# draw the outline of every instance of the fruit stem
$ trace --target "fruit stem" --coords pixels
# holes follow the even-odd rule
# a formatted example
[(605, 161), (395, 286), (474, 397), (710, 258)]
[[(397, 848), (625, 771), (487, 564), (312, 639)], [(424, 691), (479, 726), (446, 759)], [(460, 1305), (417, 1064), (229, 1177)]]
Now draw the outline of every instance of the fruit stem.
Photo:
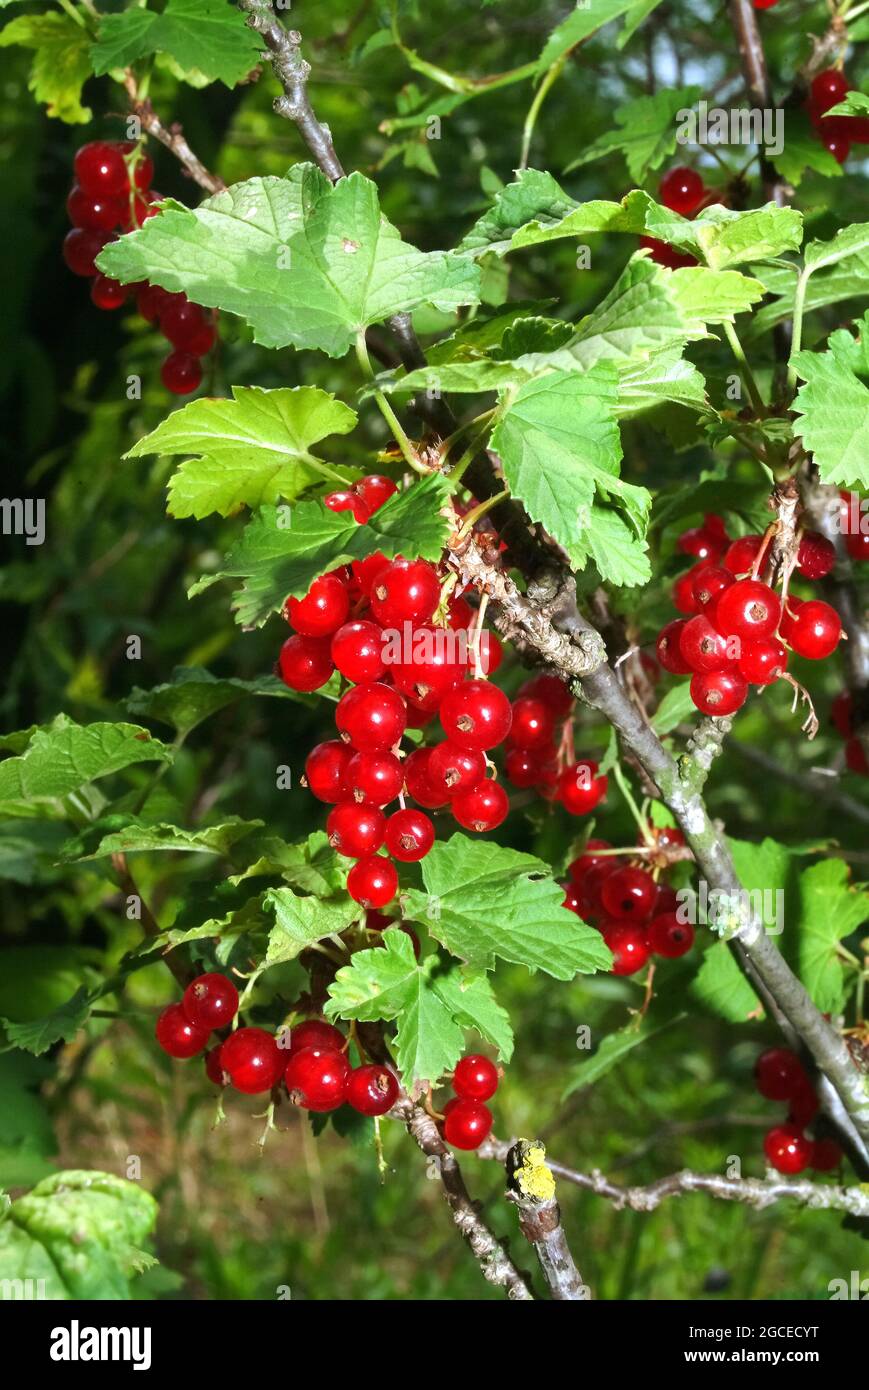
[(766, 414), (766, 409), (755, 378), (743, 348), (739, 340), (732, 323), (725, 321), (723, 325), (724, 331), (734, 356), (742, 370), (751, 402), (757, 415), (762, 419)]
[[(430, 472), (418, 459), (410, 441), (395, 413), (383, 393), (376, 386), (373, 390), (374, 398), (398, 445), (405, 460), (412, 470), (426, 476)], [(374, 372), (369, 358), (363, 329), (356, 336), (356, 354), (361, 370), (367, 381), (374, 382)]]
[(505, 489), (494, 495), (466, 513), (462, 525), (457, 534), (457, 543), (461, 543), (470, 533), (478, 520), (497, 505), (508, 498), (510, 494), (508, 489)]
[(473, 655), (475, 679), (479, 680), (485, 678), (481, 667), (480, 654), (480, 643), (484, 620), (489, 598), (488, 593), (482, 592), (480, 602), (471, 640), (471, 650)]
[(548, 93), (561, 74), (571, 50), (568, 51), (551, 64), (545, 75), (530, 106), (524, 122), (521, 152), (520, 156), (519, 169), (523, 170), (527, 168), (533, 134), (540, 111)]
[(648, 823), (641, 813), (631, 792), (623, 773), (620, 763), (617, 761), (613, 763), (612, 772), (615, 780), (642, 835), (643, 843), (647, 846), (655, 846), (655, 840), (649, 828)]
[(794, 360), (801, 347), (802, 333), (806, 294), (811, 268), (805, 266), (799, 276), (796, 288), (792, 324), (792, 340), (787, 379), (788, 388), (795, 393), (797, 384), (797, 373)]

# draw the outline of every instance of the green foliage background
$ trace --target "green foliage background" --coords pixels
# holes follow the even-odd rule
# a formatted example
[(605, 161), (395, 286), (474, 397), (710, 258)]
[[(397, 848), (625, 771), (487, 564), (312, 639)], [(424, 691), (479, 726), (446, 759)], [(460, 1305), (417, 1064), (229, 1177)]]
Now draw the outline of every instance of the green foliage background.
[[(130, 692), (167, 681), (174, 666), (203, 666), (217, 676), (254, 680), (270, 671), (280, 639), (274, 623), (244, 634), (233, 624), (222, 585), (187, 601), (187, 586), (216, 564), (238, 532), (235, 520), (171, 520), (164, 512), (169, 460), (120, 457), (167, 415), (157, 335), (132, 313), (101, 315), (59, 257), (73, 154), (83, 135), (120, 138), (119, 89), (104, 77), (85, 86), (95, 122), (81, 128), (50, 120), (27, 92), (30, 53), (6, 49), (0, 139), (5, 195), (0, 208), (4, 486), (7, 495), (47, 497), (47, 540), (38, 549), (5, 537), (0, 599), (8, 645), (0, 710), (8, 732), (66, 714), (80, 723), (128, 718)], [(258, 1154), (256, 1103), (233, 1098), (229, 1123), (212, 1130), (214, 1098), (197, 1065), (172, 1064), (152, 1043), (154, 1009), (178, 993), (159, 964), (132, 975), (120, 1002), (39, 1059), (17, 1050), (0, 1053), (0, 1185), (16, 1194), (56, 1168), (98, 1169), (125, 1177), (131, 1155), (160, 1207), (154, 1247), (162, 1263), (138, 1277), (140, 1296), (264, 1299), (289, 1284), (293, 1298), (495, 1298), (452, 1228), (438, 1189), (402, 1132), (383, 1126), (388, 1173), (382, 1182), (369, 1131), (342, 1137), (330, 1128), (315, 1140), (299, 1115)], [(623, 1025), (639, 998), (636, 986), (604, 975), (563, 984), (514, 966), (498, 970), (498, 992), (516, 1027), (517, 1050), (495, 1104), (497, 1132), (541, 1135), (559, 1161), (640, 1184), (682, 1166), (719, 1171), (730, 1154), (760, 1176), (762, 1131), (775, 1111), (753, 1093), (751, 1067), (770, 1025), (728, 1026), (690, 997), (691, 964), (678, 961), (660, 975), (675, 1020), (595, 1084), (560, 1100), (580, 1057), (575, 1030), (587, 1023), (597, 1040)], [(429, 85), (379, 26), (378, 6), (298, 1), (291, 12), (314, 68), (313, 97), (346, 165), (377, 179), (385, 215), (421, 250), (455, 246), (517, 164), (530, 84), (503, 86), (455, 108), (435, 142), (419, 131), (383, 133)], [(614, 1211), (599, 1199), (562, 1187), (565, 1221), (582, 1274), (600, 1298), (826, 1298), (828, 1281), (865, 1264), (865, 1245), (835, 1217), (777, 1207), (763, 1214), (696, 1196), (669, 1201), (649, 1216)], [(0, 1016), (23, 1024), (65, 1004), (79, 986), (103, 979), (139, 941), (107, 873), (56, 867), (65, 832), (46, 820), (38, 833), (7, 819), (0, 835)], [(808, 765), (841, 765), (841, 744), (826, 715), (842, 676), (836, 662), (808, 674), (823, 724), (814, 745), (802, 740), (784, 688), (750, 703), (709, 782), (710, 806), (736, 837), (796, 844), (838, 841), (857, 878), (866, 877), (865, 827), (817, 797), (800, 775)], [(329, 726), (324, 702), (244, 698), (198, 727), (147, 801), (151, 819), (256, 817), (286, 842), (302, 838), (319, 819), (305, 790), (276, 791), (275, 764), (293, 766)], [(612, 125), (613, 108), (641, 95), (651, 65), (662, 87), (689, 81), (710, 94), (735, 66), (734, 42), (720, 4), (683, 0), (661, 6), (621, 54), (610, 28), (571, 59), (541, 113), (530, 162), (558, 176)], [(304, 155), (295, 128), (274, 116), (270, 74), (244, 86), (194, 88), (157, 66), (150, 94), (163, 119), (178, 119), (199, 157), (228, 182), (284, 171)], [(522, 0), (474, 6), (443, 0), (436, 8), (400, 5), (404, 41), (444, 70), (485, 75), (532, 61), (568, 7)], [(593, 235), (591, 269), (576, 270), (574, 242), (556, 242), (484, 267), (485, 301), (510, 297), (556, 303), (551, 312), (575, 320), (601, 299), (626, 261), (626, 239)], [(654, 578), (633, 618), (647, 643), (667, 612), (676, 532), (692, 514), (690, 491), (709, 454), (639, 430), (631, 437), (630, 478), (656, 491), (678, 487), (680, 512), (653, 537)], [(227, 314), (206, 388), (224, 396), (232, 385), (316, 385), (349, 401), (360, 386), (354, 360), (263, 349)], [(869, 221), (865, 162), (855, 156), (837, 179), (809, 171), (798, 189), (809, 238), (829, 239), (845, 221)], [(135, 859), (137, 883), (164, 926), (215, 879), (213, 856), (144, 854)], [(764, 25), (773, 79), (784, 84), (826, 21), (827, 5), (784, 0)], [(557, 861), (576, 827), (555, 816), (512, 817), (500, 840)], [(619, 155), (581, 166), (562, 180), (574, 199), (619, 198), (634, 184)], [(466, 1159), (468, 1182), (527, 1267), (497, 1165)], [(353, 467), (386, 441), (379, 416), (369, 407), (360, 429), (329, 456)], [(159, 190), (195, 207), (199, 196), (169, 154), (151, 142)], [(631, 844), (635, 830), (615, 792), (597, 828), (616, 844)], [(806, 348), (857, 309), (846, 302), (811, 317)], [(859, 43), (848, 63), (853, 84), (866, 89), (869, 55)], [(776, 781), (752, 759), (752, 750), (779, 761), (798, 781)], [(124, 773), (132, 805), (153, 773), (145, 765)], [(754, 504), (764, 495), (749, 464), (733, 472)], [(707, 375), (730, 371), (725, 344), (706, 350)], [(588, 751), (606, 747), (606, 730), (584, 715)], [(756, 351), (762, 382), (773, 367), (767, 339)], [(848, 778), (846, 792), (869, 808), (865, 781)], [(417, 318), (422, 333), (448, 326), (432, 311)], [(142, 375), (143, 400), (126, 399), (128, 375)], [(142, 637), (142, 660), (126, 659), (127, 635)], [(700, 162), (709, 183), (721, 175), (707, 154)]]

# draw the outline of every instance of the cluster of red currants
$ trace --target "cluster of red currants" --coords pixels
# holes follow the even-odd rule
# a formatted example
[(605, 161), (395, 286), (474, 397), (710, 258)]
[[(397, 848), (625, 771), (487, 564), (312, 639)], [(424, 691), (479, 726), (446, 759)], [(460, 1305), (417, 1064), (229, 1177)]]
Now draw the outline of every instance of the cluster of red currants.
[(810, 1166), (815, 1172), (829, 1172), (839, 1167), (843, 1157), (839, 1143), (829, 1138), (813, 1139), (804, 1133), (818, 1112), (818, 1099), (807, 1073), (796, 1054), (787, 1048), (773, 1048), (761, 1054), (755, 1066), (756, 1088), (762, 1096), (771, 1101), (788, 1103), (789, 1110), (786, 1123), (772, 1127), (764, 1138), (764, 1151), (769, 1162), (778, 1172), (795, 1176)]
[[(590, 814), (605, 796), (608, 784), (607, 775), (599, 775), (597, 762), (588, 758), (573, 760), (572, 727), (568, 724), (573, 708), (573, 698), (563, 681), (553, 674), (541, 673), (531, 678), (522, 685), (512, 705), (512, 720), (504, 766), (505, 775), (512, 785), (521, 789), (536, 788), (546, 800), (558, 800), (571, 815)], [(563, 736), (557, 743), (553, 737), (560, 722)]]
[(499, 1083), (499, 1071), (491, 1060), (480, 1054), (469, 1054), (462, 1058), (455, 1067), (452, 1084), (455, 1095), (444, 1106), (441, 1130), (445, 1141), (453, 1147), (468, 1151), (477, 1149), (490, 1132), (494, 1117), (485, 1102), (495, 1094)]
[[(710, 192), (706, 187), (701, 176), (688, 166), (677, 166), (667, 172), (659, 186), (659, 197), (662, 205), (689, 219), (711, 201)], [(640, 240), (640, 247), (650, 250), (652, 260), (670, 269), (677, 269), (698, 264), (693, 256), (681, 252), (667, 243), (653, 237), (643, 236)]]
[(846, 161), (854, 143), (869, 144), (869, 117), (827, 116), (827, 112), (845, 98), (852, 86), (842, 70), (831, 67), (819, 73), (812, 79), (809, 96), (805, 105), (812, 123), (823, 145), (841, 165)]
[[(673, 959), (686, 954), (694, 942), (693, 926), (680, 920), (676, 891), (669, 885), (658, 882), (651, 872), (631, 860), (631, 853), (613, 854), (609, 841), (590, 839), (581, 855), (569, 864), (564, 906), (598, 927), (614, 957), (612, 974), (631, 975), (642, 969), (652, 955)], [(684, 835), (677, 827), (649, 828), (659, 850), (685, 845)]]
[(140, 146), (131, 142), (92, 141), (79, 149), (74, 158), (75, 181), (67, 200), (67, 211), (73, 226), (63, 242), (63, 257), (72, 273), (91, 278), (91, 300), (102, 310), (118, 310), (134, 293), (138, 311), (148, 322), (157, 323), (173, 350), (162, 363), (161, 376), (165, 387), (175, 394), (188, 394), (198, 387), (202, 378), (201, 358), (213, 348), (216, 336), (214, 317), (181, 294), (173, 294), (146, 283), (127, 286), (98, 272), (94, 261), (104, 245), (120, 232), (132, 231), (159, 212), (160, 195), (150, 188), (153, 171), (152, 161)]
[[(691, 674), (690, 694), (695, 706), (706, 715), (731, 716), (746, 700), (750, 683), (765, 687), (781, 677), (787, 666), (788, 648), (801, 657), (817, 660), (829, 657), (837, 648), (842, 632), (839, 616), (829, 604), (819, 600), (804, 601), (789, 593), (784, 604), (771, 587), (757, 578), (766, 550), (766, 537), (752, 534), (731, 542), (720, 516), (708, 513), (702, 526), (685, 531), (676, 542), (684, 553), (697, 557), (697, 564), (675, 581), (672, 597), (677, 610), (689, 616), (666, 623), (657, 640), (657, 659), (672, 674)], [(835, 547), (817, 532), (805, 532), (799, 544), (797, 570), (805, 579), (816, 580), (827, 574), (835, 562)]]

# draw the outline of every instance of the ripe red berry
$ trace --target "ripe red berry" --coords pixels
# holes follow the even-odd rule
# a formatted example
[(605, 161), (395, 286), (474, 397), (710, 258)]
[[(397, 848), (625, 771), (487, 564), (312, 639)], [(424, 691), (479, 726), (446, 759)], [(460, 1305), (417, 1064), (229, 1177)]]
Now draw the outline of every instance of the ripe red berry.
[(425, 625), (412, 631), (411, 659), (394, 662), (390, 665), (390, 672), (397, 688), (414, 701), (417, 706), (428, 712), (433, 712), (438, 709), (446, 692), (461, 682), (465, 669), (464, 653), (453, 629)]
[(763, 542), (763, 537), (759, 535), (748, 535), (733, 541), (724, 555), (723, 566), (737, 576), (749, 573), (752, 569)]
[(514, 787), (524, 789), (536, 786), (540, 778), (540, 751), (520, 748), (511, 748), (507, 753), (504, 762), (504, 771), (507, 778)]
[(655, 906), (656, 914), (647, 925), (646, 938), (651, 953), (666, 958), (679, 958), (691, 949), (694, 939), (694, 930), (690, 923), (682, 923), (675, 912), (659, 912), (657, 900)]
[(161, 378), (166, 389), (174, 394), (186, 395), (197, 389), (202, 379), (202, 370), (199, 360), (189, 352), (173, 351), (164, 361), (161, 367)]
[(126, 286), (101, 274), (97, 274), (91, 284), (90, 296), (93, 303), (97, 308), (106, 311), (114, 311), (122, 307), (127, 298), (128, 290)]
[(836, 160), (840, 165), (846, 162), (850, 154), (851, 148), (850, 141), (842, 134), (836, 131), (826, 133), (822, 132), (822, 143), (824, 147)]
[(521, 686), (518, 693), (520, 697), (529, 697), (541, 700), (548, 706), (556, 719), (564, 719), (569, 715), (573, 707), (574, 701), (569, 689), (559, 677), (543, 672), (531, 678)]
[(218, 973), (210, 972), (199, 976), (188, 985), (182, 998), (182, 1008), (187, 1018), (194, 1024), (212, 1031), (227, 1026), (234, 1018), (238, 1011), (239, 997), (235, 984), (228, 978)]
[(118, 197), (127, 192), (129, 186), (127, 168), (121, 151), (118, 146), (104, 141), (93, 141), (79, 148), (74, 157), (73, 167), (78, 184), (89, 193), (110, 197)]
[(713, 533), (705, 526), (690, 528), (677, 537), (677, 548), (683, 553), (694, 557), (705, 562), (717, 563), (722, 552), (727, 543), (726, 535), (722, 535), (718, 532)]
[(355, 522), (362, 524), (368, 520), (370, 514), (364, 503), (352, 490), (344, 489), (330, 493), (323, 498), (325, 506), (334, 512), (351, 511)]
[(680, 638), (686, 624), (687, 619), (676, 619), (665, 625), (659, 634), (656, 644), (656, 653), (658, 662), (667, 671), (673, 674), (689, 674), (691, 668), (682, 655)]
[(551, 711), (543, 701), (533, 697), (523, 696), (514, 701), (512, 708), (512, 719), (510, 733), (510, 741), (513, 746), (528, 749), (551, 743), (554, 726), (554, 721)]
[(825, 577), (833, 568), (836, 558), (835, 548), (831, 542), (815, 530), (804, 533), (800, 541), (797, 557), (797, 568), (806, 579), (815, 580)]
[(810, 99), (812, 107), (817, 114), (823, 114), (841, 101), (845, 96), (850, 88), (850, 84), (844, 73), (840, 69), (831, 68), (818, 73), (812, 80), (810, 91)]
[(492, 1129), (493, 1117), (487, 1106), (477, 1101), (466, 1099), (459, 1099), (445, 1107), (444, 1136), (447, 1143), (456, 1148), (468, 1151), (477, 1149)]
[(400, 628), (405, 621), (417, 625), (427, 623), (433, 615), (440, 599), (440, 585), (435, 568), (425, 560), (409, 560), (399, 555), (377, 577), (370, 595), (373, 614), (384, 627)]
[(703, 200), (705, 189), (701, 176), (693, 170), (684, 166), (679, 166), (668, 171), (660, 182), (659, 195), (664, 206), (683, 215), (693, 212)]
[(571, 815), (582, 815), (590, 813), (605, 796), (608, 784), (606, 775), (597, 776), (598, 766), (597, 761), (585, 759), (564, 768), (560, 775), (558, 785), (558, 798)]
[(320, 1019), (308, 1019), (292, 1026), (289, 1036), (289, 1050), (290, 1054), (312, 1047), (320, 1049), (343, 1050), (345, 1038), (336, 1027)]
[(448, 738), (458, 746), (474, 750), (488, 750), (504, 741), (511, 729), (512, 712), (509, 698), (497, 687), (486, 680), (469, 680), (446, 692), (441, 704), (439, 714), (441, 724)]
[(788, 1117), (788, 1122), (802, 1129), (813, 1121), (819, 1109), (819, 1099), (807, 1076), (802, 1084), (798, 1086), (790, 1101)]
[(207, 1052), (204, 1059), (207, 1078), (214, 1084), (223, 1087), (228, 1083), (228, 1077), (223, 1068), (221, 1057), (222, 1047), (219, 1043)]
[(657, 897), (657, 887), (651, 875), (641, 869), (623, 866), (608, 876), (601, 890), (601, 901), (604, 909), (610, 917), (623, 920), (645, 921), (651, 914)]
[(351, 858), (360, 858), (374, 854), (383, 842), (386, 819), (379, 807), (346, 799), (334, 806), (327, 817), (326, 828), (330, 845), (340, 853)]
[(155, 1033), (159, 1046), (170, 1056), (180, 1059), (186, 1059), (202, 1051), (207, 1045), (210, 1029), (190, 1020), (179, 1003), (174, 1003), (166, 1007), (160, 1014), (156, 1022)]
[(754, 1073), (757, 1090), (766, 1099), (777, 1102), (789, 1101), (807, 1081), (806, 1072), (798, 1056), (789, 1049), (776, 1047), (763, 1052), (757, 1059)]
[(768, 1130), (764, 1140), (764, 1151), (768, 1160), (773, 1167), (784, 1174), (793, 1175), (800, 1173), (807, 1167), (811, 1159), (812, 1143), (799, 1129), (791, 1125), (781, 1125)]
[(667, 243), (658, 239), (643, 235), (639, 240), (639, 247), (650, 251), (652, 261), (672, 270), (693, 266), (697, 264), (695, 258), (690, 255), (681, 253)]
[(401, 761), (388, 751), (377, 749), (371, 751), (355, 753), (351, 756), (346, 768), (345, 776), (348, 793), (357, 802), (367, 802), (378, 807), (386, 805), (398, 796), (404, 784), (404, 771)]
[(356, 686), (346, 692), (338, 703), (335, 716), (337, 728), (358, 751), (366, 751), (378, 748), (390, 748), (400, 740), (406, 726), (406, 707), (401, 695), (394, 689), (380, 682), (373, 682)]
[(363, 1065), (351, 1071), (346, 1083), (346, 1101), (361, 1114), (371, 1117), (383, 1115), (393, 1106), (399, 1095), (399, 1085), (393, 1073), (384, 1066), (376, 1065)]
[(203, 330), (209, 326), (202, 307), (189, 301), (184, 294), (178, 294), (165, 304), (160, 314), (160, 328), (164, 335), (173, 346), (186, 352), (192, 352)]
[(601, 924), (602, 935), (614, 958), (611, 970), (614, 975), (628, 975), (636, 973), (647, 963), (650, 953), (645, 934), (640, 924), (612, 919)]
[(831, 606), (820, 600), (810, 600), (801, 604), (789, 630), (788, 641), (796, 654), (807, 659), (819, 660), (830, 656), (839, 643), (842, 630), (839, 616)]
[(329, 803), (336, 803), (351, 794), (351, 789), (347, 781), (347, 769), (353, 758), (352, 750), (340, 740), (331, 740), (316, 745), (308, 755), (305, 764), (305, 777), (310, 791), (320, 800)]
[(435, 809), (446, 805), (449, 797), (445, 790), (441, 788), (440, 783), (436, 785), (430, 774), (430, 758), (434, 750), (430, 748), (419, 748), (410, 754), (404, 762), (405, 785), (410, 796), (421, 805), (429, 809)]
[(699, 610), (699, 605), (694, 590), (695, 569), (693, 568), (675, 579), (671, 592), (671, 598), (674, 606), (680, 613), (688, 615), (696, 614)]
[(741, 653), (737, 664), (740, 673), (747, 682), (763, 686), (770, 684), (779, 678), (787, 666), (787, 650), (776, 638), (764, 638), (756, 641), (742, 643)]
[(330, 637), (345, 623), (349, 610), (349, 595), (346, 585), (337, 577), (326, 574), (315, 580), (308, 592), (302, 599), (289, 598), (284, 609), (285, 617), (295, 631), (305, 636), (317, 638)]
[(832, 701), (830, 713), (832, 723), (841, 736), (846, 739), (850, 737), (852, 732), (853, 698), (849, 691), (843, 690)]
[(334, 671), (328, 641), (295, 635), (283, 642), (279, 656), (278, 671), (281, 678), (290, 688), (302, 692), (313, 692), (327, 683)]
[(350, 1065), (344, 1053), (335, 1049), (324, 1049), (317, 1046), (309, 1046), (292, 1053), (285, 1069), (285, 1082), (292, 1102), (306, 1109), (322, 1113), (333, 1110), (345, 1101)]
[(772, 636), (778, 625), (781, 612), (781, 605), (777, 595), (765, 584), (757, 580), (745, 579), (736, 582), (724, 591), (716, 601), (712, 617), (716, 628), (724, 635), (734, 635), (746, 640), (751, 640)]
[(499, 1079), (498, 1069), (490, 1059), (480, 1054), (470, 1054), (460, 1059), (455, 1068), (453, 1076), (453, 1089), (459, 1098), (482, 1102), (487, 1101), (497, 1090)]
[(696, 707), (704, 714), (722, 717), (728, 716), (740, 708), (747, 698), (748, 686), (742, 675), (735, 668), (705, 673), (698, 673), (693, 676), (690, 685), (691, 698)]
[(66, 204), (68, 215), (73, 226), (98, 231), (108, 232), (120, 226), (125, 210), (122, 200), (89, 193), (74, 184), (67, 198)]
[(495, 829), (505, 820), (509, 810), (509, 798), (500, 783), (488, 779), (467, 790), (461, 792), (452, 798), (451, 807), (456, 820), (466, 829), (481, 833)]
[(136, 291), (136, 303), (139, 314), (147, 321), (152, 323), (157, 322), (164, 305), (172, 296), (160, 287), (155, 285), (145, 284)]
[(869, 562), (869, 531), (858, 530), (846, 533), (844, 537), (845, 548), (852, 559), (858, 562)]
[(764, 10), (774, 7), (778, 2), (778, 0), (753, 0), (753, 5), (755, 9)]
[(696, 603), (701, 611), (714, 602), (724, 590), (732, 585), (735, 579), (732, 573), (723, 566), (711, 564), (705, 564), (691, 570), (692, 580), (692, 590)]
[(377, 909), (382, 908), (394, 898), (398, 885), (397, 871), (391, 860), (377, 854), (358, 860), (348, 874), (347, 881), (347, 890), (352, 898), (366, 908)]
[(481, 751), (461, 748), (446, 739), (431, 749), (427, 767), (427, 775), (437, 790), (445, 791), (449, 798), (471, 789), (484, 779), (486, 772), (485, 754)]
[(74, 274), (89, 278), (97, 273), (95, 259), (106, 243), (107, 233), (74, 227), (65, 237), (62, 248), (63, 258), (67, 266)]
[(270, 1090), (279, 1080), (285, 1065), (285, 1054), (278, 1046), (275, 1037), (259, 1027), (243, 1027), (230, 1034), (221, 1047), (221, 1063), (224, 1071), (228, 1073), (232, 1087), (245, 1094), (256, 1094)]
[(386, 820), (385, 835), (385, 842), (387, 850), (393, 857), (401, 862), (417, 862), (426, 856), (434, 843), (435, 833), (434, 827), (429, 817), (422, 811), (417, 808), (405, 808), (395, 812)]
[(600, 855), (595, 851), (612, 849), (612, 844), (602, 839), (592, 838), (587, 841), (584, 851), (568, 865), (568, 873), (573, 883), (581, 885), (589, 871), (595, 866), (604, 863), (618, 868), (616, 856)]
[(723, 636), (712, 624), (704, 614), (699, 614), (687, 620), (680, 634), (680, 651), (684, 661), (692, 671), (706, 672), (724, 669), (731, 664), (736, 653), (733, 649), (734, 639), (738, 648), (739, 640)]
[(779, 635), (783, 641), (790, 642), (798, 613), (805, 602), (792, 594), (788, 594), (783, 606), (782, 614), (779, 626)]
[(863, 776), (869, 776), (869, 760), (860, 738), (852, 737), (845, 744), (845, 756), (846, 764), (850, 771)]
[(839, 1167), (843, 1160), (843, 1152), (840, 1146), (835, 1140), (825, 1138), (813, 1141), (811, 1149), (810, 1163), (813, 1170), (817, 1172), (830, 1172)]
[(339, 627), (331, 641), (331, 658), (338, 670), (349, 680), (357, 684), (364, 684), (379, 680), (386, 669), (382, 658), (383, 642), (383, 632), (379, 625), (367, 620), (352, 620)]

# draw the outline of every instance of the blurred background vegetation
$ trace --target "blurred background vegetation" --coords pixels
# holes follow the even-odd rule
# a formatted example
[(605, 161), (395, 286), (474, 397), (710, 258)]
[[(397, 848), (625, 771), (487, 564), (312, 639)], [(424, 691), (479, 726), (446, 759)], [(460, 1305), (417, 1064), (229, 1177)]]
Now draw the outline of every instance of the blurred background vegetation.
[[(0, 591), (7, 650), (0, 717), (7, 732), (66, 713), (80, 722), (123, 717), (130, 690), (164, 682), (179, 663), (246, 679), (271, 670), (282, 637), (274, 621), (258, 633), (241, 633), (219, 587), (189, 602), (184, 593), (237, 533), (236, 521), (175, 522), (165, 515), (166, 460), (122, 462), (120, 456), (174, 406), (158, 379), (163, 340), (131, 311), (101, 315), (59, 257), (74, 150), (85, 138), (122, 138), (123, 92), (106, 77), (85, 87), (94, 122), (75, 128), (48, 119), (27, 91), (29, 54), (5, 49), (0, 138), (6, 194), (0, 207), (4, 493), (47, 498), (47, 542), (39, 548), (6, 537)], [(141, 1282), (156, 1297), (257, 1299), (289, 1284), (294, 1298), (495, 1298), (457, 1234), (417, 1151), (398, 1127), (383, 1125), (388, 1172), (381, 1181), (373, 1144), (342, 1138), (331, 1127), (315, 1141), (302, 1114), (258, 1150), (257, 1100), (228, 1099), (229, 1121), (213, 1129), (215, 1098), (199, 1067), (173, 1064), (153, 1044), (154, 1007), (177, 995), (168, 973), (158, 964), (131, 977), (119, 1019), (103, 1018), (43, 1058), (0, 1052), (0, 1185), (16, 1192), (59, 1165), (126, 1173), (129, 1155), (140, 1157), (143, 1183), (161, 1202), (156, 1248), (162, 1263)], [(733, 1026), (699, 1014), (687, 996), (693, 957), (668, 968), (666, 987), (688, 1010), (593, 1087), (559, 1099), (577, 1058), (576, 1027), (588, 1023), (596, 1039), (623, 1024), (641, 997), (636, 984), (603, 977), (566, 985), (501, 968), (497, 989), (517, 1028), (517, 1053), (496, 1101), (496, 1132), (541, 1135), (558, 1161), (640, 1184), (682, 1166), (720, 1172), (729, 1154), (741, 1157), (745, 1174), (762, 1174), (761, 1138), (772, 1108), (753, 1093), (750, 1068), (772, 1025)], [(517, 164), (530, 84), (510, 85), (457, 107), (436, 139), (381, 130), (430, 85), (381, 31), (379, 5), (298, 0), (291, 13), (314, 68), (312, 95), (345, 164), (377, 178), (385, 210), (407, 239), (426, 249), (452, 246)], [(670, 1200), (650, 1216), (614, 1211), (602, 1200), (562, 1185), (565, 1222), (581, 1272), (599, 1298), (827, 1298), (827, 1282), (865, 1264), (865, 1245), (834, 1216), (777, 1207), (763, 1213), (697, 1196)], [(62, 1004), (82, 981), (106, 973), (138, 939), (108, 874), (55, 868), (55, 852), (67, 832), (47, 822), (38, 848), (6, 821), (0, 836), (0, 1016), (26, 1021)], [(542, 111), (530, 162), (557, 175), (611, 122), (614, 106), (656, 83), (697, 82), (707, 94), (740, 94), (736, 47), (719, 2), (663, 3), (622, 53), (608, 29), (573, 58)], [(710, 780), (710, 806), (735, 836), (839, 841), (858, 878), (866, 875), (865, 827), (819, 797), (801, 774), (810, 763), (842, 772), (842, 742), (830, 729), (827, 709), (842, 680), (835, 661), (810, 674), (823, 728), (812, 746), (802, 740), (784, 688), (751, 703)], [(276, 791), (275, 764), (296, 765), (330, 725), (324, 704), (248, 699), (198, 727), (149, 802), (151, 812), (259, 817), (289, 841), (321, 822), (307, 791)], [(295, 128), (273, 116), (270, 74), (230, 92), (218, 85), (199, 91), (157, 66), (150, 92), (163, 121), (180, 120), (193, 149), (227, 181), (282, 171), (304, 155)], [(438, 7), (401, 5), (404, 41), (449, 72), (493, 74), (531, 60), (569, 6), (534, 0), (478, 5), (442, 0)], [(591, 270), (577, 271), (573, 246), (558, 242), (489, 268), (486, 297), (555, 301), (550, 312), (575, 319), (602, 296), (630, 252), (625, 240), (593, 238)], [(631, 609), (634, 638), (649, 644), (668, 609), (676, 532), (691, 519), (690, 486), (714, 463), (708, 451), (634, 430), (628, 447), (632, 479), (680, 499), (681, 518), (655, 530), (656, 582)], [(350, 400), (360, 384), (353, 361), (262, 350), (225, 314), (206, 391), (224, 395), (231, 384), (317, 384)], [(815, 237), (869, 216), (865, 161), (850, 160), (839, 180), (807, 174), (797, 200)], [(219, 871), (210, 855), (142, 855), (136, 880), (163, 926)], [(827, 17), (827, 5), (784, 0), (765, 25), (773, 84), (784, 91)], [(530, 1268), (497, 1165), (468, 1156), (463, 1168), (498, 1234), (512, 1234), (514, 1256)], [(560, 811), (512, 817), (499, 838), (558, 859), (576, 828)], [(565, 177), (574, 197), (620, 197), (630, 186), (622, 160), (612, 157)], [(152, 148), (157, 189), (194, 205), (199, 194), (162, 146)], [(615, 844), (632, 844), (636, 832), (615, 790), (596, 828)], [(352, 462), (386, 441), (370, 408), (342, 457)], [(839, 306), (812, 317), (808, 340), (850, 316)], [(865, 88), (866, 46), (848, 60), (852, 83)], [(606, 732), (585, 715), (588, 753), (606, 747)], [(869, 807), (865, 782), (847, 774), (837, 786)], [(705, 373), (727, 375), (730, 360), (705, 348)], [(707, 183), (727, 186), (725, 170), (701, 153)], [(775, 760), (796, 779), (778, 781), (756, 758)], [(126, 659), (127, 635), (142, 636), (142, 660)], [(142, 400), (126, 399), (129, 375), (142, 376)], [(432, 314), (417, 323), (423, 335), (443, 327)], [(126, 783), (137, 792), (148, 773), (130, 770)], [(737, 150), (723, 157), (735, 175), (744, 162)], [(507, 665), (503, 683), (513, 689), (522, 673)], [(755, 168), (743, 196), (759, 201)], [(762, 479), (747, 471), (748, 489), (763, 495)]]

